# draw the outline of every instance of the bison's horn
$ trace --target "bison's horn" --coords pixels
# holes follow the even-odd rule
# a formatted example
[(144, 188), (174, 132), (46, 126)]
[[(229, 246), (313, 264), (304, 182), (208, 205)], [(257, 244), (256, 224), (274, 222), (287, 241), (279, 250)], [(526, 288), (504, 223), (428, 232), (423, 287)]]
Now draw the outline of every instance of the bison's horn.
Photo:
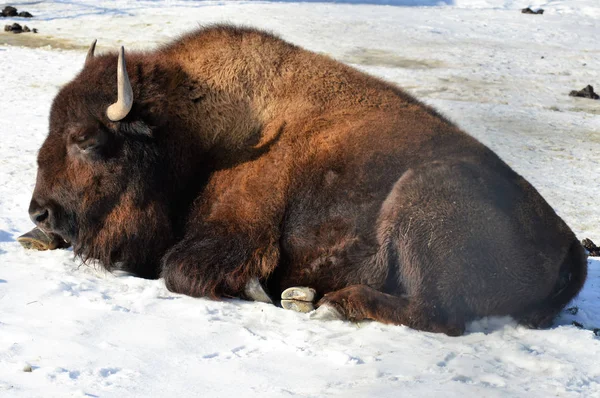
[(121, 47), (118, 59), (117, 77), (118, 83), (118, 95), (117, 102), (111, 105), (107, 109), (107, 116), (112, 121), (117, 121), (121, 120), (127, 116), (131, 109), (133, 104), (133, 91), (127, 73), (125, 59), (124, 47)]
[(94, 54), (97, 41), (96, 38), (92, 43), (87, 53), (86, 59), (85, 62), (86, 65), (90, 63), (90, 61), (94, 58)]

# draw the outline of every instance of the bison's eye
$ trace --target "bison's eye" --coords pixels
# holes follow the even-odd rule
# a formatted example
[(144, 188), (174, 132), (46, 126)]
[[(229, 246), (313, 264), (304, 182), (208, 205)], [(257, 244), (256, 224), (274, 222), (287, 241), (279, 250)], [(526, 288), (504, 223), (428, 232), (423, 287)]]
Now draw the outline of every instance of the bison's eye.
[(100, 127), (94, 127), (96, 128), (80, 129), (75, 129), (70, 133), (69, 138), (70, 150), (84, 155), (91, 154), (100, 154), (105, 146), (106, 147), (108, 140), (108, 133)]

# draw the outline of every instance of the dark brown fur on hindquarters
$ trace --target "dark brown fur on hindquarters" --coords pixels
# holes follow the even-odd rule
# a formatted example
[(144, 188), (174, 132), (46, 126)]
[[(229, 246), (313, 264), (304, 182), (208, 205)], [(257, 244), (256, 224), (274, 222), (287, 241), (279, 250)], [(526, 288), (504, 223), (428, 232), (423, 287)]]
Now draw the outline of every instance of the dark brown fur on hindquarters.
[[(453, 334), (463, 331), (465, 321), (489, 315), (511, 315), (533, 326), (543, 326), (581, 289), (588, 266), (577, 238), (537, 191), (493, 152), (433, 110), (398, 88), (325, 56), (313, 53), (259, 30), (221, 25), (200, 29), (154, 52), (90, 55), (79, 75), (59, 92), (52, 105), (49, 133), (39, 153), (37, 182), (30, 206), (30, 217), (41, 228), (73, 242), (75, 252), (85, 259), (97, 259), (109, 270), (120, 268), (147, 278), (163, 277), (169, 290), (194, 296), (241, 297), (249, 280), (262, 280), (275, 298), (291, 286), (309, 286), (332, 301), (350, 295), (356, 313), (380, 321)], [(108, 116), (117, 97), (134, 98), (119, 117)], [(117, 63), (132, 83), (127, 91), (117, 90)]]

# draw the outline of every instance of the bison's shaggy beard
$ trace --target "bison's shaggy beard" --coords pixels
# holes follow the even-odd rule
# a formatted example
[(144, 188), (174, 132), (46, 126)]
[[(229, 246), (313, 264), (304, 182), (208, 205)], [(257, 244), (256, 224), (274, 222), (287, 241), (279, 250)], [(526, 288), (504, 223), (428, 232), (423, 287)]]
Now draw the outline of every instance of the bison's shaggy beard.
[(78, 236), (74, 244), (74, 253), (86, 264), (90, 264), (95, 260), (108, 271), (121, 270), (146, 278), (158, 278), (160, 258), (173, 242), (173, 233), (166, 209), (158, 201), (148, 201), (141, 203), (133, 199), (134, 195), (130, 193), (124, 193), (115, 207), (106, 212), (103, 218), (92, 217), (89, 213), (78, 222)]

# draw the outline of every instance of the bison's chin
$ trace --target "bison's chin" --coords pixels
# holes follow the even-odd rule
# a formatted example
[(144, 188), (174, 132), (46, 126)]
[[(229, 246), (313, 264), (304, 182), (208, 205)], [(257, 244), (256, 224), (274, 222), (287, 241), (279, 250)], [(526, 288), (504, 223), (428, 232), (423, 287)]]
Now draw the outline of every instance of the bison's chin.
[(84, 263), (88, 264), (95, 260), (108, 271), (122, 270), (140, 277), (151, 279), (159, 278), (160, 260), (163, 255), (174, 242), (172, 226), (166, 214), (158, 205), (150, 205), (142, 209), (138, 208), (117, 208), (110, 213), (101, 224), (95, 223), (81, 223), (78, 228), (77, 239), (73, 240), (74, 252)]

